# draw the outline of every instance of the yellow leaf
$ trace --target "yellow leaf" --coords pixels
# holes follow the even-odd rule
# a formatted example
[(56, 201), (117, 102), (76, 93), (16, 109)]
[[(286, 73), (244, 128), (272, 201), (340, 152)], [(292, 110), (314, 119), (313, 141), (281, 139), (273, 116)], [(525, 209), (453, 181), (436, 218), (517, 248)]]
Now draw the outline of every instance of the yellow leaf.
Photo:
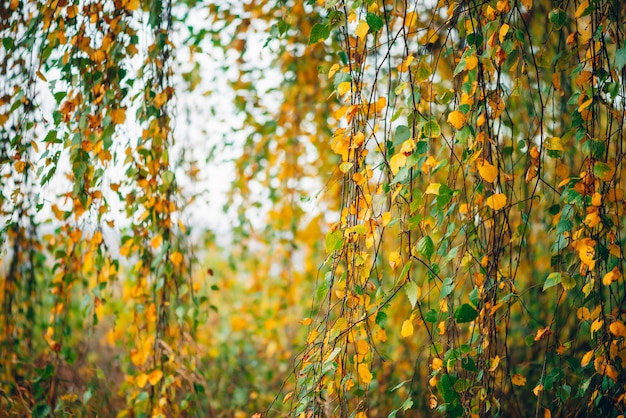
[(294, 394), (294, 392), (292, 391), (288, 393), (284, 396), (283, 401), (283, 403), (286, 403)]
[(544, 327), (546, 328), (541, 328), (538, 330), (534, 339), (534, 341), (539, 341), (545, 337), (549, 336), (551, 334), (551, 330), (550, 327)]
[(126, 9), (130, 11), (132, 11), (137, 10), (140, 6), (140, 0), (127, 0), (125, 6)]
[(360, 340), (356, 342), (356, 352), (359, 354), (366, 354), (370, 351), (370, 347), (368, 341), (366, 340)]
[(419, 21), (418, 17), (418, 13), (414, 11), (410, 12), (407, 12), (405, 17), (404, 24), (407, 27), (414, 27), (416, 26), (418, 21)]
[(398, 69), (400, 72), (404, 72), (408, 70), (410, 65), (413, 61), (414, 60), (414, 56), (413, 55), (409, 55), (398, 68)]
[(580, 320), (585, 320), (590, 319), (590, 314), (589, 309), (585, 307), (580, 307), (582, 308), (578, 308), (577, 313), (577, 318)]
[(331, 79), (334, 75), (340, 68), (340, 65), (338, 64), (334, 64), (330, 69), (328, 74), (328, 78)]
[(391, 213), (389, 212), (384, 212), (382, 215), (382, 223), (383, 227), (386, 227), (389, 223), (391, 219)]
[(148, 380), (148, 375), (142, 373), (141, 375), (137, 376), (136, 381), (138, 387), (141, 388), (145, 387), (146, 384)]
[(578, 252), (580, 260), (585, 264), (591, 269), (595, 269), (595, 262), (594, 258), (595, 254), (595, 246), (596, 242), (589, 238), (585, 238), (575, 242), (574, 247)]
[(161, 245), (162, 241), (163, 240), (161, 235), (157, 235), (153, 237), (151, 241), (151, 246), (155, 249), (159, 247)]
[(513, 385), (520, 386), (525, 386), (526, 384), (526, 377), (523, 376), (519, 374), (514, 374), (512, 377), (512, 381)]
[(601, 206), (602, 202), (602, 196), (600, 193), (596, 192), (592, 195), (591, 204), (596, 207), (597, 207)]
[(502, 44), (507, 34), (509, 29), (509, 25), (505, 23), (501, 26), (499, 33), (499, 38), (500, 44)]
[(414, 140), (412, 139), (408, 139), (402, 143), (400, 153), (405, 153), (403, 154), (409, 153), (409, 154), (414, 150), (416, 145)]
[(339, 94), (343, 96), (346, 93), (351, 90), (351, 83), (349, 82), (343, 82), (339, 84), (337, 88)]
[(483, 179), (489, 183), (492, 183), (497, 179), (498, 171), (497, 167), (487, 162), (483, 162), (478, 169), (480, 175)]
[(465, 70), (470, 71), (477, 67), (478, 62), (478, 58), (475, 56), (470, 56), (465, 59), (466, 66), (465, 64)]
[(14, 164), (15, 170), (19, 173), (25, 172), (24, 171), (27, 165), (26, 162), (22, 161), (16, 161)]
[(550, 409), (546, 408), (544, 408), (544, 418), (550, 418), (552, 417)]
[(148, 377), (148, 382), (149, 380), (150, 384), (154, 386), (155, 385), (160, 381), (163, 375), (163, 372), (159, 370), (154, 370)]
[(83, 260), (83, 264), (81, 270), (84, 274), (87, 274), (91, 272), (93, 268), (93, 257), (91, 252), (88, 252), (85, 256)]
[(491, 359), (491, 365), (489, 370), (490, 372), (494, 372), (497, 368), (499, 365), (501, 359), (500, 358), (497, 354), (495, 357)]
[(363, 21), (360, 21), (356, 28), (355, 33), (359, 39), (364, 40), (369, 30), (369, 26), (367, 22), (362, 20)]
[(125, 122), (126, 116), (126, 111), (123, 107), (119, 109), (115, 109), (110, 111), (110, 115), (111, 121), (115, 124), (121, 124)]
[(405, 166), (407, 158), (405, 154), (400, 152), (392, 157), (389, 163), (390, 165), (391, 170), (394, 175), (396, 175), (400, 169), (401, 168)]
[(434, 357), (431, 365), (433, 370), (436, 371), (440, 370), (443, 366), (443, 361), (438, 357)]
[(618, 377), (618, 373), (616, 369), (613, 365), (609, 364), (607, 364), (605, 371), (607, 376), (613, 380), (615, 382), (616, 382)]
[(410, 319), (404, 321), (401, 328), (401, 336), (405, 338), (410, 336), (414, 333), (414, 328), (411, 320)]
[(399, 252), (395, 251), (394, 251), (390, 253), (389, 258), (389, 263), (392, 269), (394, 270), (400, 265), (402, 260), (401, 259)]
[(618, 320), (610, 324), (609, 329), (612, 334), (618, 337), (626, 337), (626, 326), (620, 321)]
[(591, 324), (590, 331), (592, 335), (602, 327), (604, 321), (601, 319), (597, 319)]
[(547, 138), (544, 142), (544, 146), (547, 150), (560, 151), (564, 151), (564, 148), (561, 142), (561, 138), (559, 137), (549, 137), (551, 138)]
[(455, 110), (448, 115), (448, 119), (447, 119), (450, 124), (458, 130), (462, 129), (464, 125), (467, 118), (467, 116), (458, 110)]
[(535, 396), (539, 396), (539, 394), (542, 390), (543, 392), (544, 386), (542, 384), (538, 384), (533, 390), (533, 394), (534, 392)]
[(493, 209), (494, 210), (499, 210), (506, 206), (507, 202), (507, 200), (506, 196), (502, 193), (497, 193), (499, 194), (494, 194), (490, 196), (486, 199), (486, 205)]
[(439, 195), (439, 192), (441, 185), (440, 183), (430, 183), (424, 193), (425, 194), (430, 194)]
[(431, 27), (426, 32), (426, 33), (421, 36), (418, 41), (421, 45), (433, 44), (439, 39), (439, 35), (438, 31)]
[(581, 104), (578, 109), (579, 114), (581, 112), (588, 107), (593, 103), (593, 98), (591, 98)]
[(161, 92), (156, 94), (153, 100), (154, 105), (158, 108), (160, 108), (166, 103), (167, 99), (167, 95), (165, 92)]
[(621, 275), (620, 270), (616, 267), (613, 268), (613, 269), (604, 276), (602, 281), (603, 285), (608, 286), (619, 279)]
[(369, 384), (371, 381), (373, 377), (366, 363), (360, 363), (358, 366), (358, 374), (360, 378), (365, 384)]
[(601, 220), (601, 219), (598, 213), (594, 211), (586, 215), (584, 222), (587, 227), (592, 228), (600, 224)]
[(581, 3), (577, 9), (574, 15), (575, 18), (579, 18), (582, 15), (589, 5), (589, 1), (585, 1)]
[(183, 256), (180, 252), (176, 251), (171, 254), (169, 258), (173, 265), (176, 267), (180, 266), (183, 260)]
[(521, 0), (522, 3), (524, 7), (527, 11), (530, 11), (532, 9), (533, 1), (534, 0)]

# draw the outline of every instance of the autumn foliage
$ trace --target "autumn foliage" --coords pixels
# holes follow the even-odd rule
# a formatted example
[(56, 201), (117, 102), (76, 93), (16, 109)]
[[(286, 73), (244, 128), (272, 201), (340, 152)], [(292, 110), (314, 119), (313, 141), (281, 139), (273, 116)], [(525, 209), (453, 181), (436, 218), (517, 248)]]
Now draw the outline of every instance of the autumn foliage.
[(313, 417), (490, 416), (517, 417), (586, 416), (623, 417), (626, 409), (626, 303), (625, 270), (626, 15), (619, 1), (460, 0), (175, 1), (169, 0), (11, 0), (0, 3), (0, 35), (0, 416), (280, 416)]

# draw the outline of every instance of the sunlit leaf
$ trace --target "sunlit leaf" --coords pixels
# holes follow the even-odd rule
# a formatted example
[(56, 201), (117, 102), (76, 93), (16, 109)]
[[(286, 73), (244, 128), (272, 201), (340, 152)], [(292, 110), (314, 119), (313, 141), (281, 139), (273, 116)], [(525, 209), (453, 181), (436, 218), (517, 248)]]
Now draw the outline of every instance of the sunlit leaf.
[(408, 337), (412, 335), (414, 331), (414, 328), (411, 320), (405, 320), (402, 325), (401, 330), (401, 336), (404, 338)]
[(368, 366), (364, 363), (360, 363), (358, 366), (358, 373), (359, 377), (363, 383), (368, 384), (370, 383), (373, 377), (373, 376), (370, 371)]
[(491, 208), (496, 211), (501, 209), (505, 207), (507, 203), (507, 198), (505, 197), (507, 196), (502, 193), (497, 193), (488, 197), (485, 202), (487, 206)]

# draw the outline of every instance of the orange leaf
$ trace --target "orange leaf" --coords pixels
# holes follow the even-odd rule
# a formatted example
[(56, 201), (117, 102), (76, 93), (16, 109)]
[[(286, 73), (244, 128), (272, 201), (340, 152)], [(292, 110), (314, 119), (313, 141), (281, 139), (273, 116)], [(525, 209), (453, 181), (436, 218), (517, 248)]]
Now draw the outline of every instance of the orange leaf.
[(618, 337), (626, 337), (626, 326), (620, 321), (618, 320), (610, 324), (609, 329), (612, 334)]
[(131, 11), (137, 10), (140, 6), (140, 0), (127, 0), (124, 7), (128, 10)]
[(513, 385), (520, 386), (525, 386), (527, 378), (519, 374), (514, 374), (512, 377), (512, 381)]
[(160, 370), (154, 370), (148, 377), (148, 382), (149, 380), (150, 384), (154, 386), (155, 385), (161, 380), (163, 376), (163, 372)]
[(574, 15), (575, 18), (578, 18), (582, 16), (582, 15), (589, 5), (589, 1), (585, 1), (581, 3), (577, 9)]
[(369, 384), (371, 381), (373, 377), (366, 363), (360, 363), (358, 366), (358, 374), (360, 378), (365, 384)]
[(549, 336), (551, 333), (551, 331), (549, 327), (545, 327), (538, 330), (534, 339), (535, 341), (539, 341), (545, 337)]
[(464, 125), (467, 118), (467, 116), (458, 110), (455, 110), (448, 115), (448, 121), (452, 126), (458, 130), (462, 129)]
[(608, 286), (619, 279), (621, 275), (620, 270), (616, 267), (605, 275), (602, 280), (603, 285)]
[(110, 115), (111, 121), (115, 124), (121, 124), (125, 122), (126, 116), (126, 111), (123, 107), (119, 109), (115, 109), (110, 111)]

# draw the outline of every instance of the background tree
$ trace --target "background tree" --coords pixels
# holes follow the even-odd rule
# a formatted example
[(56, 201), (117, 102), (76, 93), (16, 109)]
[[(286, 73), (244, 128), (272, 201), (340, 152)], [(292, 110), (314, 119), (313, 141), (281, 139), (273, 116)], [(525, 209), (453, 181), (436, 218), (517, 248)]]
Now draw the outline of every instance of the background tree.
[[(195, 415), (393, 416), (414, 415), (479, 416), (623, 415), (624, 409), (624, 210), (624, 17), (617, 1), (545, 2), (518, 0), (427, 2), (413, 0), (295, 1), (115, 1), (22, 0), (3, 2), (0, 12), (2, 82), (0, 86), (2, 261), (0, 337), (0, 409), (14, 415)], [(207, 230), (205, 200), (218, 200), (197, 190), (206, 185), (211, 191), (224, 182), (224, 173), (233, 173), (219, 223), (231, 223), (226, 233)], [(218, 126), (232, 127), (219, 137)]]

